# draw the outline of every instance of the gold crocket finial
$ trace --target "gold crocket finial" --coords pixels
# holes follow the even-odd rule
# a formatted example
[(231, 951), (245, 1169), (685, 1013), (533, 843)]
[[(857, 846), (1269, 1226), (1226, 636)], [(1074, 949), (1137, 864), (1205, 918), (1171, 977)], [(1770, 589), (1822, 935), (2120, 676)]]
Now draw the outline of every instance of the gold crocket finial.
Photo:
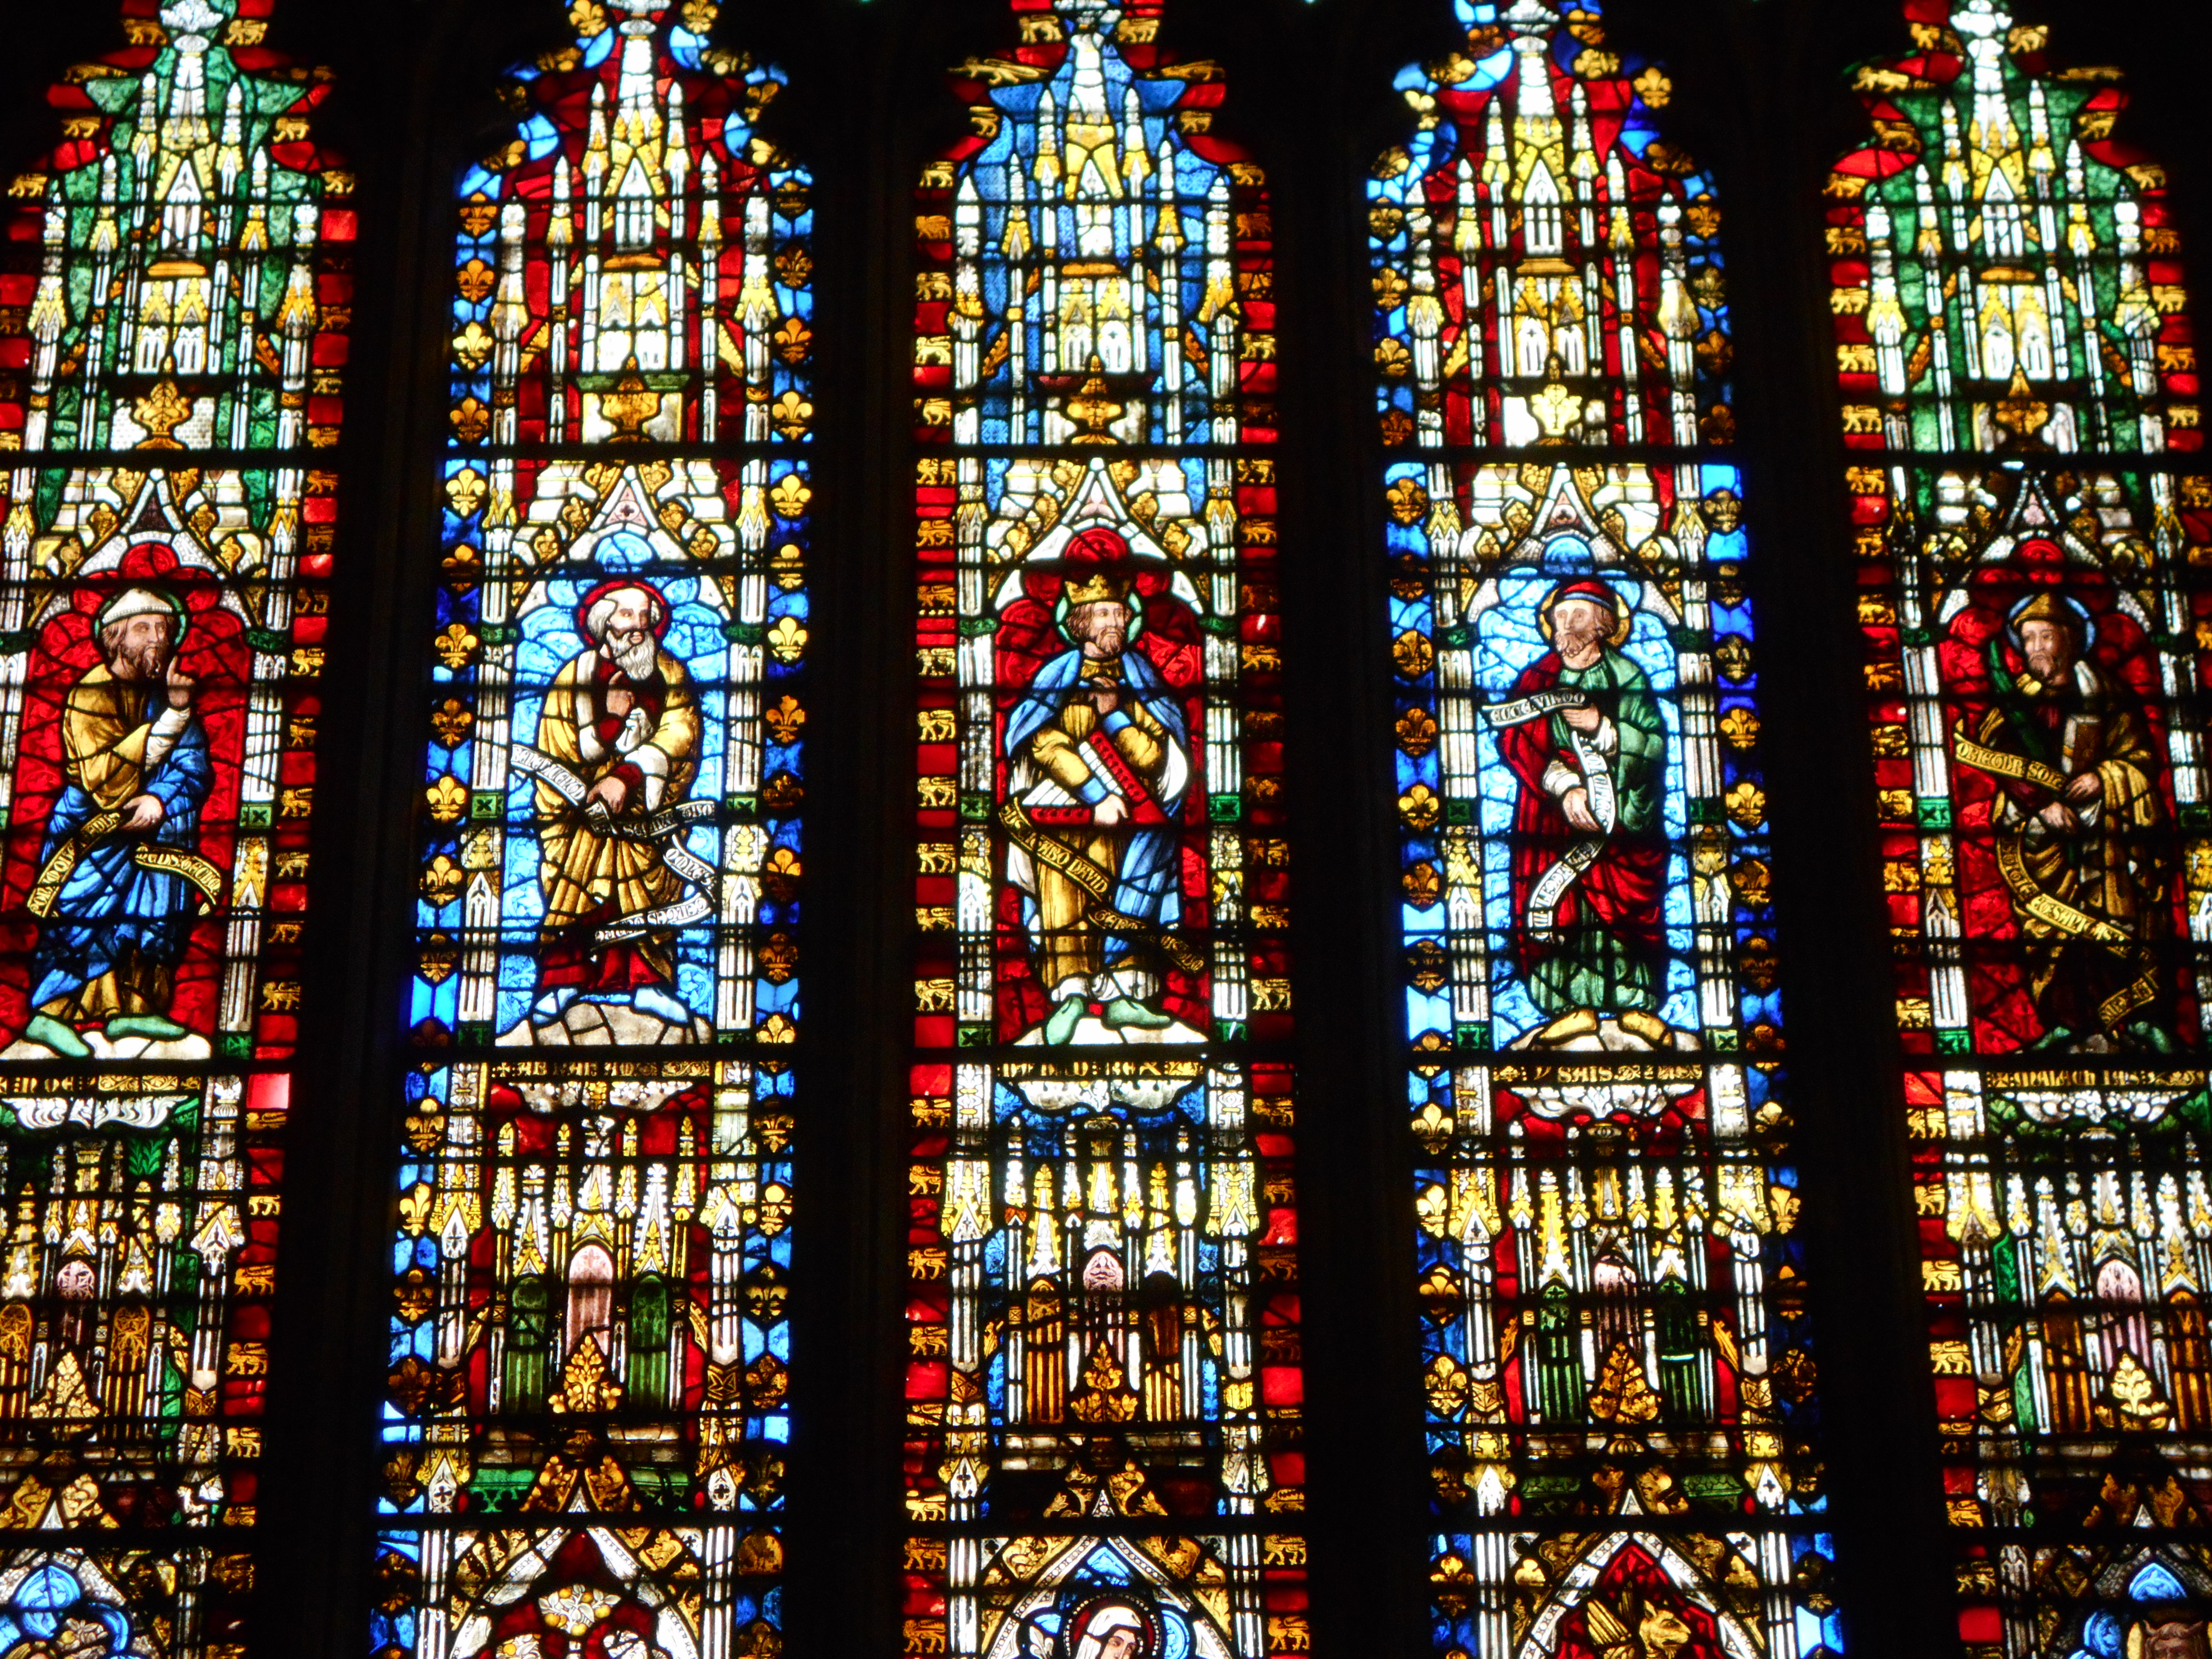
[(2023, 369), (2016, 368), (2005, 397), (1996, 402), (1992, 413), (1996, 422), (2023, 444), (2032, 440), (2051, 417), (2050, 404), (2035, 395)]
[(172, 435), (175, 428), (191, 416), (192, 403), (183, 396), (173, 380), (164, 379), (143, 397), (132, 403), (132, 415), (147, 434), (137, 447), (142, 448), (180, 448), (184, 446)]

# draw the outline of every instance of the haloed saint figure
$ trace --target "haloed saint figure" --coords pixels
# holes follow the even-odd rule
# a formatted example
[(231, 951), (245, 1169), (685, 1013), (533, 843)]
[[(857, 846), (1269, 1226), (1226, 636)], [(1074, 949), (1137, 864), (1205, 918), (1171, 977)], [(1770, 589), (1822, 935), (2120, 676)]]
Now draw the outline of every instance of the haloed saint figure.
[(1620, 650), (1632, 621), (1620, 595), (1607, 582), (1585, 578), (1560, 583), (1540, 602), (1539, 620), (1551, 648), (1522, 672), (1508, 701), (1484, 708), (1504, 763), (1517, 781), (1511, 860), (1515, 951), (1532, 1000), (1552, 1021), (1537, 1040), (1553, 1043), (1595, 1031), (1607, 1018), (1650, 1047), (1665, 1046), (1669, 1030), (1655, 1012), (1665, 989), (1662, 908), (1668, 861), (1663, 819), (1667, 742), (1661, 711), (1645, 673)]
[(1009, 877), (1023, 895), (1042, 988), (1051, 1006), (1041, 1034), (1047, 1045), (1070, 1043), (1094, 1001), (1109, 1032), (1162, 1032), (1176, 1024), (1159, 1006), (1162, 957), (1188, 949), (1170, 933), (1178, 920), (1178, 822), (1192, 778), (1184, 719), (1175, 696), (1157, 668), (1132, 646), (1143, 619), (1125, 540), (1114, 531), (1093, 527), (1073, 538), (1065, 554), (1057, 619), (1068, 648), (1042, 663), (1004, 729), (1010, 796), (1001, 816), (1011, 842)]
[(200, 814), (214, 781), (208, 737), (195, 711), (196, 684), (177, 660), (188, 619), (185, 605), (164, 589), (130, 586), (105, 601), (93, 621), (100, 657), (68, 690), (62, 708), (61, 750), (65, 779), (49, 821), (27, 908), (39, 924), (25, 1039), (73, 1060), (92, 1055), (82, 1031), (95, 1026), (111, 1041), (131, 1036), (166, 1042), (189, 1034), (170, 1017), (174, 970), (185, 955), (198, 907), (218, 896), (221, 873), (197, 852)]
[(673, 994), (671, 930), (708, 913), (690, 884), (713, 879), (680, 848), (680, 829), (696, 767), (701, 726), (696, 696), (682, 663), (661, 647), (671, 609), (658, 588), (635, 579), (616, 579), (591, 590), (577, 611), (585, 647), (555, 677), (526, 766), (533, 773), (543, 830), (541, 873), (544, 914), (534, 1023), (555, 1022), (581, 995), (617, 1000), (677, 1027), (689, 1027), (694, 1016)]
[(1024, 1659), (1159, 1659), (1165, 1628), (1158, 1608), (1121, 1594), (1105, 1594), (1068, 1605), (1073, 1597), (1064, 1595), (1057, 1633), (1039, 1621), (1030, 1626)]
[(2071, 599), (2046, 590), (2013, 608), (2007, 633), (1992, 641), (1988, 655), (1990, 700), (1961, 720), (1953, 736), (1957, 757), (1994, 789), (1987, 811), (1996, 875), (2025, 951), (2026, 987), (2042, 1029), (2037, 1048), (2169, 1048), (2155, 951), (2167, 878), (2158, 746), (2136, 698), (2117, 676), (2088, 659), (2088, 614)]

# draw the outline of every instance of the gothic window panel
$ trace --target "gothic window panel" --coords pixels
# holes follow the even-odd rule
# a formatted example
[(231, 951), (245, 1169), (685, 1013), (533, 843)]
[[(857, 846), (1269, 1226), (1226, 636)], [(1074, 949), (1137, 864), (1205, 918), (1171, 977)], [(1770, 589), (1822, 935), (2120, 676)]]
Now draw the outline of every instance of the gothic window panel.
[[(267, 0), (126, 0), (125, 50), (74, 70), (53, 93), (64, 142), (12, 184), (12, 234), (0, 270), (0, 1165), (10, 1218), (0, 1310), (0, 1530), (99, 1534), (98, 1549), (0, 1549), (0, 1642), (197, 1659), (245, 1651), (287, 1112), (301, 998), (300, 967), (337, 479), (318, 453), (337, 444), (350, 302), (351, 180), (307, 136), (328, 76), (292, 68), (265, 46)], [(221, 1526), (226, 1548), (177, 1540)]]
[(1017, 3), (1022, 40), (1008, 58), (959, 71), (976, 134), (925, 173), (918, 204), (916, 967), (908, 1305), (907, 1639), (910, 1650), (967, 1655), (1277, 1655), (1305, 1644), (1299, 1371), (1289, 1031), (1279, 646), (1275, 611), (1273, 314), (1267, 199), (1260, 170), (1210, 131), (1220, 72), (1163, 55), (1156, 4)]
[(1592, 7), (1567, 22), (1540, 3), (1504, 8), (1461, 3), (1468, 43), (1441, 76), (1409, 69), (1399, 85), (1423, 124), (1419, 139), (1388, 152), (1376, 167), (1369, 215), (1375, 246), (1394, 251), (1374, 271), (1380, 433), (1386, 446), (1518, 448), (1545, 443), (1725, 444), (1735, 430), (1726, 377), (1731, 350), (1717, 203), (1694, 160), (1659, 136), (1651, 114), (1671, 97), (1671, 82), (1656, 65), (1624, 70)]
[(2212, 1596), (2205, 1471), (2205, 941), (2212, 936), (2212, 825), (2204, 769), (2203, 627), (2212, 600), (2197, 574), (2212, 544), (2212, 493), (2184, 464), (2201, 443), (2190, 324), (2162, 171), (2116, 133), (2125, 98), (2113, 70), (2057, 67), (2041, 26), (2019, 23), (1994, 0), (1906, 5), (1917, 51), (1856, 71), (1877, 139), (1838, 163), (1829, 180), (1829, 250), (1853, 511), (1885, 900), (1895, 947), (1897, 1026), (1912, 1066), (1904, 1081), (1961, 1639), (1977, 1657), (2114, 1653), (2199, 1640)]
[(276, 1226), (289, 1079), (282, 1073), (204, 1077), (151, 1073), (8, 1079), (0, 1091), (0, 1132), (14, 1218), (0, 1316), (0, 1403), (14, 1428), (7, 1523), (11, 1527), (202, 1524), (252, 1508), (269, 1358), (266, 1299), (275, 1288)]
[[(558, 1510), (583, 1498), (593, 1510), (773, 1508), (786, 1440), (792, 1113), (788, 1068), (700, 1059), (644, 1065), (527, 1060), (455, 1066), (434, 1074), (410, 1126), (394, 1262), (395, 1338), (387, 1400), (387, 1508), (415, 1515)], [(608, 1442), (586, 1458), (575, 1444), (585, 1430)], [(652, 1456), (633, 1430), (651, 1423)]]
[(2004, 5), (1906, 0), (1917, 51), (1860, 66), (1853, 83), (1877, 127), (1877, 142), (1840, 160), (1831, 174), (1828, 244), (1847, 442), (1868, 450), (2018, 452), (2029, 442), (2051, 453), (2195, 452), (2202, 446), (2191, 337), (2163, 168), (2114, 134), (2128, 99), (2113, 69), (2051, 67), (2045, 27), (2016, 24)]
[(1816, 1430), (1817, 1395), (1782, 1047), (1743, 477), (1727, 458), (1729, 326), (1718, 204), (1697, 162), (1656, 135), (1650, 114), (1672, 95), (1666, 73), (1609, 50), (1595, 9), (1461, 5), (1465, 48), (1400, 80), (1418, 131), (1379, 161), (1370, 189), (1401, 846), (1403, 981), (1430, 1465), (1431, 1627), (1439, 1655), (1759, 1651), (1798, 1658), (1838, 1650)]
[(386, 1535), (379, 1551), (380, 1606), (373, 1623), (376, 1653), (608, 1656), (608, 1659), (729, 1655), (738, 1659), (768, 1659), (781, 1649), (781, 1620), (774, 1581), (781, 1566), (781, 1547), (774, 1534), (726, 1527), (614, 1524), (603, 1522), (569, 1528), (520, 1526)]
[(799, 1009), (795, 928), (805, 722), (799, 676), (808, 638), (804, 550), (811, 493), (804, 461), (786, 454), (641, 459), (602, 448), (569, 455), (467, 454), (445, 464), (446, 581), (434, 628), (412, 1021), (418, 1041), (516, 1047), (781, 1042), (795, 1040)]
[(803, 756), (812, 331), (808, 175), (752, 131), (781, 76), (704, 40), (714, 8), (629, 0), (571, 9), (578, 39), (514, 72), (514, 138), (459, 181), (439, 607), (431, 624), (410, 1033), (422, 1060), (409, 1081), (386, 1401), (380, 1650), (428, 1657), (489, 1649), (663, 1656), (772, 1653), (778, 1643), (789, 1294)]
[(307, 118), (325, 85), (261, 48), (264, 7), (191, 3), (126, 8), (133, 46), (54, 92), (70, 139), (15, 185), (18, 236), (1, 284), (11, 331), (0, 342), (20, 396), (0, 406), (0, 447), (11, 453), (0, 568), (0, 786), (9, 813), (4, 878), (9, 942), (0, 965), (0, 1059), (165, 1063), (284, 1059), (292, 1050), (337, 480), (310, 452), (336, 443), (350, 296), (351, 180), (306, 139)]
[(220, 1553), (203, 1546), (161, 1553), (113, 1548), (58, 1547), (0, 1553), (0, 1652), (82, 1655), (95, 1659), (166, 1659), (167, 1655), (222, 1650), (238, 1632), (237, 1597), (252, 1585), (252, 1557)]
[[(1905, 1047), (1917, 1054), (2010, 1055), (2030, 1066), (2075, 1053), (2174, 1056), (2202, 1049), (2203, 901), (2212, 884), (2203, 833), (2208, 823), (2195, 619), (2212, 608), (2185, 562), (2212, 535), (2203, 481), (2085, 459), (2057, 463), (1857, 465), (1849, 474), (1859, 531), (1860, 593), (1889, 920), (1898, 936), (1898, 1016)], [(2040, 722), (2078, 720), (2086, 708), (2100, 729), (2093, 736)], [(2093, 797), (2079, 776), (2103, 779)]]

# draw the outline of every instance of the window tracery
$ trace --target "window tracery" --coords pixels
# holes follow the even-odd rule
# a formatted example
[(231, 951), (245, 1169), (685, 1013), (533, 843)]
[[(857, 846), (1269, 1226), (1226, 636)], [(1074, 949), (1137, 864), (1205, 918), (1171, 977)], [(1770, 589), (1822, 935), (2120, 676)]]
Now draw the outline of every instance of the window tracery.
[(514, 72), (515, 137), (459, 180), (441, 559), (423, 779), (410, 1085), (393, 1266), (379, 1650), (435, 1659), (483, 1651), (653, 1659), (773, 1655), (781, 1645), (782, 1542), (799, 989), (812, 349), (810, 177), (752, 128), (783, 82), (779, 71), (707, 43), (711, 3), (584, 3), (570, 12), (578, 38)]
[[(76, 1640), (86, 1652), (215, 1656), (236, 1651), (251, 1593), (283, 1146), (301, 991), (299, 975), (337, 477), (321, 453), (337, 441), (350, 303), (351, 176), (307, 137), (327, 76), (294, 68), (264, 46), (267, 0), (128, 0), (125, 48), (76, 70), (49, 96), (62, 115), (63, 142), (11, 186), (13, 229), (0, 296), (0, 803), (7, 826), (0, 893), (0, 1175), (10, 1220), (0, 1289), (0, 1626), (24, 1641)], [(32, 1547), (38, 1533), (98, 1534), (97, 1547)]]
[(2114, 133), (2125, 98), (2112, 70), (2063, 68), (2046, 55), (2046, 33), (1992, 0), (1906, 5), (1917, 51), (1861, 66), (1855, 82), (1880, 137), (1835, 166), (1827, 228), (1854, 518), (1887, 904), (1898, 951), (1896, 994), (1948, 1521), (1954, 1530), (1960, 1637), (1976, 1655), (2103, 1655), (2201, 1638), (2212, 1585), (2203, 1539), (2206, 1337), (2203, 994), (2208, 880), (2200, 622), (2212, 609), (2194, 570), (2212, 533), (2212, 496), (2187, 462), (2201, 443), (2190, 325), (2163, 172)]
[(1831, 1567), (1777, 981), (1754, 623), (1726, 374), (1731, 350), (1719, 204), (1697, 162), (1656, 133), (1669, 79), (1610, 50), (1594, 7), (1460, 4), (1465, 47), (1399, 80), (1418, 131), (1381, 158), (1369, 186), (1380, 430), (1384, 449), (1405, 1006), (1431, 1501), (1431, 1619), (1438, 1654), (1830, 1653), (1843, 1644), (1822, 1586)]
[[(813, 520), (812, 181), (754, 128), (781, 74), (708, 44), (701, 0), (576, 0), (574, 41), (516, 71), (513, 139), (465, 175), (457, 209), (384, 1423), (380, 1652), (769, 1659), (782, 1644), (785, 1449)], [(917, 758), (904, 1632), (908, 1650), (999, 1659), (1302, 1653), (1308, 1641), (1268, 183), (1212, 129), (1222, 73), (1161, 52), (1158, 0), (1015, 0), (1019, 46), (957, 70), (977, 137), (923, 179), (915, 339)], [(1419, 125), (1369, 198), (1439, 1652), (1705, 1656), (1839, 1649), (1785, 1079), (1727, 270), (1711, 176), (1656, 131), (1662, 69), (1624, 58), (1589, 4), (1459, 5), (1466, 44), (1401, 81)], [(2120, 138), (2110, 70), (2067, 69), (1996, 0), (1907, 0), (1915, 51), (1861, 68), (1873, 127), (1828, 181), (1836, 346), (1959, 1633), (1972, 1659), (2195, 1651), (2211, 1603), (2203, 645), (2212, 621), (2193, 339), (2164, 173)], [(268, 0), (124, 0), (129, 46), (58, 88), (64, 136), (16, 183), (0, 264), (0, 1652), (241, 1659), (249, 1626), (352, 298), (352, 180), (307, 137), (327, 82), (264, 45)]]
[(1305, 1646), (1291, 1070), (1279, 637), (1276, 626), (1272, 264), (1268, 204), (1261, 171), (1211, 131), (1221, 71), (1164, 55), (1156, 3), (1016, 0), (1023, 41), (1010, 57), (963, 66), (976, 135), (924, 173), (917, 224), (917, 909), (909, 1314), (908, 1644), (955, 1654), (1085, 1659), (1103, 1652), (1256, 1658)]

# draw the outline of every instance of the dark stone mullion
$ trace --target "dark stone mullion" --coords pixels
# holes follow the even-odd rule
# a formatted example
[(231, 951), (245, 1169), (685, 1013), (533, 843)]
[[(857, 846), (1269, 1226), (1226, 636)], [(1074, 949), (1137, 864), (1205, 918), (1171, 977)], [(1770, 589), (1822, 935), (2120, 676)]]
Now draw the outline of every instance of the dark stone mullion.
[(301, 1043), (288, 1145), (258, 1542), (258, 1593), (251, 1653), (346, 1653), (366, 1647), (380, 1458), (375, 1433), (388, 1339), (387, 1251), (403, 1090), (403, 999), (411, 960), (415, 835), (428, 665), (420, 646), (434, 605), (437, 457), (444, 432), (444, 312), (451, 282), (450, 167), (461, 102), (453, 94), (464, 7), (430, 0), (410, 8), (405, 29), (313, 28), (325, 49), (310, 56), (308, 7), (278, 8), (270, 43), (334, 70), (334, 92), (315, 134), (356, 170), (360, 225), (327, 662)]
[(1865, 693), (1855, 619), (1855, 554), (1849, 526), (1820, 195), (1832, 159), (1862, 140), (1863, 114), (1844, 77), (1846, 64), (1905, 35), (1890, 6), (1760, 5), (1734, 0), (1688, 18), (1647, 1), (1620, 6), (1620, 37), (1663, 57), (1676, 88), (1661, 123), (1677, 134), (1714, 178), (1729, 288), (1738, 443), (1753, 556), (1745, 570), (1759, 627), (1760, 704), (1772, 815), (1777, 927), (1788, 1045), (1787, 1103), (1796, 1125), (1789, 1152), (1801, 1176), (1826, 1491), (1837, 1567), (1829, 1589), (1845, 1607), (1845, 1643), (1857, 1654), (1941, 1654), (1954, 1642), (1948, 1528), (1944, 1517), (1893, 1012), (1893, 975), (1881, 895)]

